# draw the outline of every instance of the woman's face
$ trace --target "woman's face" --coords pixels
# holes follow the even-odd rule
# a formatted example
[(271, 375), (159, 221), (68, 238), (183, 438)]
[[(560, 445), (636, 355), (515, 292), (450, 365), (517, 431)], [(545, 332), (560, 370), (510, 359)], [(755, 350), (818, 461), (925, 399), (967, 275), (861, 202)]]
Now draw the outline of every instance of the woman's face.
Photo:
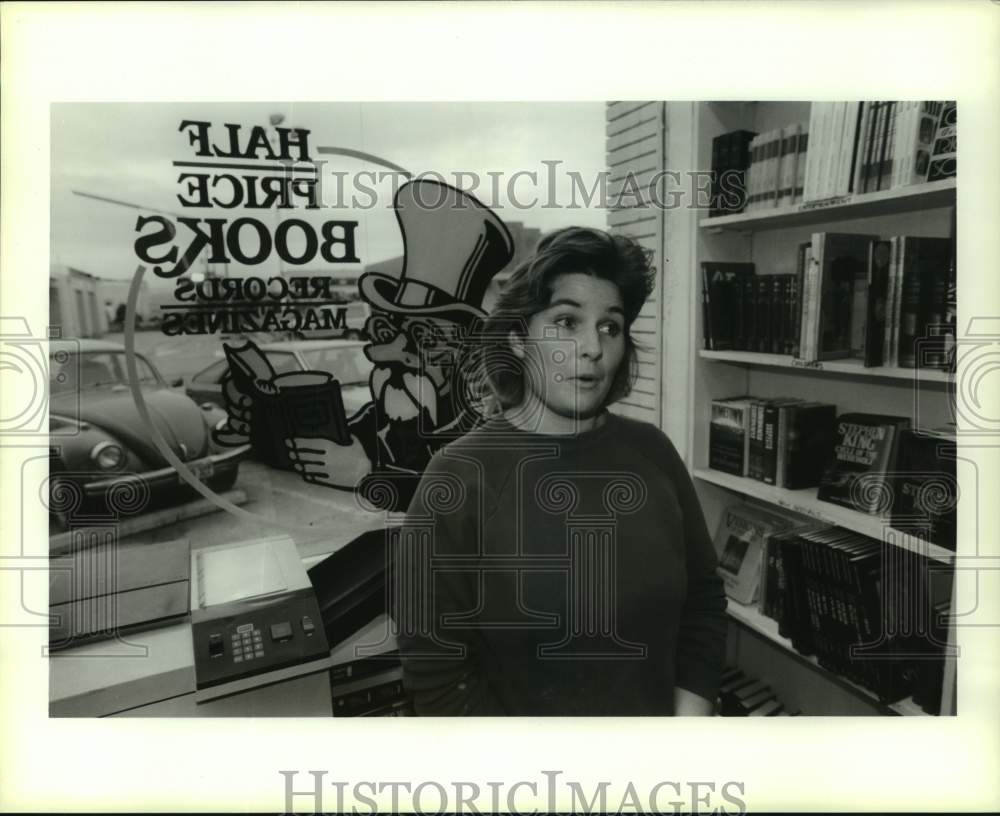
[(528, 335), (521, 346), (525, 377), (525, 408), (538, 410), (541, 421), (538, 428), (544, 432), (567, 433), (588, 430), (603, 409), (606, 399), (625, 356), (625, 320), (623, 302), (618, 287), (612, 282), (581, 273), (559, 275), (553, 282), (550, 304), (546, 309), (532, 316), (528, 324)]

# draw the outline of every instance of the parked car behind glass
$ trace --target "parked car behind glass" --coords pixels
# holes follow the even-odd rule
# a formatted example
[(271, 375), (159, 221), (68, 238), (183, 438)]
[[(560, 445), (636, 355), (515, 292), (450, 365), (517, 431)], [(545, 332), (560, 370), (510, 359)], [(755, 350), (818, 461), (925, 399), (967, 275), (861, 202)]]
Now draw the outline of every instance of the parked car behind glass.
[[(154, 494), (182, 484), (177, 471), (155, 444), (152, 431), (141, 416), (129, 386), (125, 349), (119, 344), (96, 340), (50, 341), (49, 412), (51, 438), (50, 495), (65, 483), (88, 504), (104, 499), (113, 486), (143, 480)], [(138, 382), (150, 419), (172, 451), (197, 476), (215, 490), (229, 489), (237, 479), (239, 462), (249, 451), (248, 445), (234, 450), (215, 446), (210, 431), (226, 419), (223, 411), (213, 407), (200, 407), (187, 396), (172, 389), (146, 357), (135, 354)], [(64, 513), (55, 512), (55, 523), (65, 522)]]

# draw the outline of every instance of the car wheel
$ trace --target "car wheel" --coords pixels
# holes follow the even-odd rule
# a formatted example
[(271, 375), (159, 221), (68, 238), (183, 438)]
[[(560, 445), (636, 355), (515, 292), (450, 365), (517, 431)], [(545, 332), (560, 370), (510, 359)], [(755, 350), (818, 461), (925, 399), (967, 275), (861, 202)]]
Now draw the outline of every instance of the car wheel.
[(233, 487), (238, 477), (238, 467), (235, 467), (218, 474), (209, 479), (207, 483), (210, 488), (216, 492), (225, 492)]

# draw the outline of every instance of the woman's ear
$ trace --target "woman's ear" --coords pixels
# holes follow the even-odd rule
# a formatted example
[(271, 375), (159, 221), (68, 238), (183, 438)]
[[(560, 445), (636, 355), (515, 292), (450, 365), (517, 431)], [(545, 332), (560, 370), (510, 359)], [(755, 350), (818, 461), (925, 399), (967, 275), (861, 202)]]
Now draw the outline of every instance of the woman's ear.
[(514, 355), (520, 359), (524, 359), (525, 355), (524, 339), (513, 330), (510, 330), (508, 336), (509, 344)]

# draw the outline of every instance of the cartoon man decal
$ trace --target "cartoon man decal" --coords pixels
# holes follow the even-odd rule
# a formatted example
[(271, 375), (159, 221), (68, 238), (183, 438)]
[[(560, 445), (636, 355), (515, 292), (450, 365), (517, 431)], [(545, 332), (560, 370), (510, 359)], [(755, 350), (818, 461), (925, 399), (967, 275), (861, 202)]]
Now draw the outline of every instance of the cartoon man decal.
[[(404, 244), (403, 268), (399, 278), (372, 271), (359, 279), (360, 294), (374, 309), (365, 329), (370, 341), (364, 352), (375, 365), (369, 381), (372, 399), (345, 423), (350, 434), (295, 435), (285, 439), (288, 461), (307, 482), (341, 489), (358, 490), (380, 509), (404, 511), (424, 469), (435, 451), (476, 424), (480, 415), (470, 406), (462, 363), (464, 342), (478, 320), (485, 316), (481, 305), (490, 281), (513, 258), (513, 241), (503, 221), (472, 196), (453, 187), (430, 180), (415, 180), (400, 187), (393, 201)], [(252, 431), (254, 399), (273, 391), (267, 372), (257, 371), (260, 394), (247, 394), (246, 378), (230, 377), (224, 388), (230, 423), (216, 436), (222, 444), (245, 444)]]

